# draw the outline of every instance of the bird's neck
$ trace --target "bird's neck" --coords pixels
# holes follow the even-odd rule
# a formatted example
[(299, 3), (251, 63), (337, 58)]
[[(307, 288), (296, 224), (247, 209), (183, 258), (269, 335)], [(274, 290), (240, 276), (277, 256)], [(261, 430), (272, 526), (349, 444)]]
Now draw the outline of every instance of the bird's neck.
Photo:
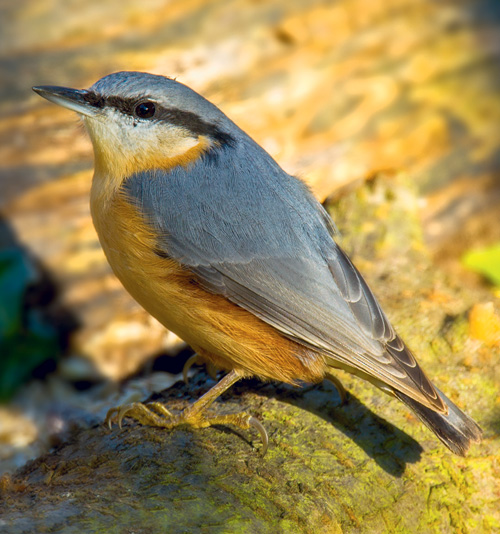
[(108, 150), (106, 145), (102, 146), (94, 142), (95, 170), (91, 194), (91, 203), (107, 204), (117, 193), (126, 179), (131, 176), (142, 172), (155, 170), (168, 171), (172, 170), (176, 167), (186, 167), (196, 162), (211, 146), (211, 142), (206, 136), (201, 136), (196, 140), (185, 140), (184, 144), (179, 143), (174, 151), (171, 146), (156, 150), (146, 149), (133, 154), (125, 154), (113, 149), (112, 152)]

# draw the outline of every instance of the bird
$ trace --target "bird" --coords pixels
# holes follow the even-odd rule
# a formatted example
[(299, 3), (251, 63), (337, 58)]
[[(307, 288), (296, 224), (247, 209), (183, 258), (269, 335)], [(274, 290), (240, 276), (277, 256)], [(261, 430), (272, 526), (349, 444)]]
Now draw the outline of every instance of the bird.
[(257, 418), (245, 412), (219, 415), (208, 410), (214, 401), (237, 381), (248, 376), (291, 384), (317, 383), (329, 377), (342, 395), (344, 390), (334, 371), (338, 368), (363, 378), (404, 403), (453, 453), (464, 456), (472, 443), (481, 441), (481, 428), (432, 383), (406, 344), (397, 333), (367, 283), (338, 242), (334, 221), (302, 180), (285, 172), (275, 160), (217, 107), (189, 87), (169, 77), (141, 72), (123, 71), (108, 74), (86, 90), (55, 86), (37, 86), (32, 89), (44, 98), (79, 114), (92, 141), (95, 167), (90, 196), (91, 215), (103, 250), (112, 269), (131, 296), (162, 324), (187, 342), (202, 360), (228, 373), (202, 396), (175, 415), (163, 403), (132, 403), (110, 409), (106, 418), (110, 427), (129, 416), (142, 424), (169, 429), (182, 424), (201, 429), (216, 424), (258, 429), (262, 438), (264, 454), (268, 446), (267, 431)]

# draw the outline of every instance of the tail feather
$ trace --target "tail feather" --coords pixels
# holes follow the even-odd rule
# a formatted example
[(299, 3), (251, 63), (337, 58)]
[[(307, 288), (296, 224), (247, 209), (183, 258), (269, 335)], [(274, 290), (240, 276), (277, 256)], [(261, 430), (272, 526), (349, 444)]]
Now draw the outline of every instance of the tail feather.
[(448, 414), (441, 414), (425, 406), (404, 394), (398, 391), (394, 390), (394, 394), (409, 407), (426, 426), (435, 433), (438, 438), (453, 452), (464, 457), (472, 442), (479, 442), (482, 435), (482, 430), (471, 418), (464, 413), (436, 387), (435, 388), (448, 408)]

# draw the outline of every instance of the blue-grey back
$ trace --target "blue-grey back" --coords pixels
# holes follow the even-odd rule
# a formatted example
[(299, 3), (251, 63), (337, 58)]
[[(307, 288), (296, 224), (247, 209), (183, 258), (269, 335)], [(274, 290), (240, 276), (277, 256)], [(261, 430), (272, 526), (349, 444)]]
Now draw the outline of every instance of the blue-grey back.
[(183, 257), (186, 241), (204, 245), (196, 259), (201, 265), (221, 260), (244, 261), (249, 257), (270, 256), (293, 258), (298, 256), (315, 257), (324, 242), (330, 243), (331, 239), (328, 227), (324, 224), (325, 214), (303, 182), (284, 173), (268, 155), (250, 141), (240, 140), (236, 146), (216, 150), (188, 168), (179, 166), (167, 173), (160, 171), (144, 173), (129, 178), (125, 186), (130, 195), (138, 200), (142, 209), (147, 212), (157, 228), (165, 233), (164, 237), (169, 251), (177, 257)]

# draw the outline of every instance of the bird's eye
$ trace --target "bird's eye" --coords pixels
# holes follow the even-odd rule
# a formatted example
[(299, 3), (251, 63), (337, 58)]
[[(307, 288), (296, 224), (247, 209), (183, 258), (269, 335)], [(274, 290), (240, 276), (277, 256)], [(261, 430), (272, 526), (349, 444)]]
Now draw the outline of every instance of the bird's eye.
[(147, 119), (152, 118), (154, 115), (156, 110), (155, 105), (153, 102), (146, 101), (141, 103), (136, 106), (135, 111), (135, 115), (140, 118)]

